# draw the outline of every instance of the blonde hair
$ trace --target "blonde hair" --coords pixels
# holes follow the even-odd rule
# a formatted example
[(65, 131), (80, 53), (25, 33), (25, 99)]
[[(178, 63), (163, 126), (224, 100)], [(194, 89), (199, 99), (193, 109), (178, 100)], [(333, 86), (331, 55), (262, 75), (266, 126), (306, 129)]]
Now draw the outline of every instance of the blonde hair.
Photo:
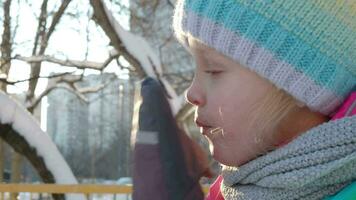
[(248, 118), (249, 123), (249, 127), (254, 129), (255, 136), (256, 142), (260, 142), (260, 140), (269, 140), (272, 138), (265, 138), (262, 136), (263, 132), (276, 132), (278, 126), (288, 114), (301, 108), (304, 107), (304, 104), (298, 101), (293, 97), (289, 94), (283, 90), (278, 88), (271, 84), (271, 88), (270, 92), (263, 97), (258, 103), (253, 106), (251, 114)]

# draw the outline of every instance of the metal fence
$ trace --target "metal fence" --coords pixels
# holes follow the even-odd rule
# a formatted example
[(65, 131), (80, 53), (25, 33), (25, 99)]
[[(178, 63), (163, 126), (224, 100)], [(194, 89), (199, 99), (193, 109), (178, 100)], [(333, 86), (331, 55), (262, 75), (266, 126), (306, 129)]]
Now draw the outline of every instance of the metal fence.
[(0, 184), (0, 200), (48, 200), (53, 199), (51, 194), (84, 194), (88, 200), (131, 200), (132, 186), (106, 185), (83, 184), (79, 185), (69, 185), (47, 184)]
[[(89, 184), (69, 185), (47, 184), (0, 184), (0, 200), (53, 200), (51, 194), (84, 194), (88, 200), (132, 200), (132, 194), (131, 196), (133, 190), (131, 185), (107, 185)], [(208, 186), (203, 186), (203, 190), (205, 194), (208, 192)]]

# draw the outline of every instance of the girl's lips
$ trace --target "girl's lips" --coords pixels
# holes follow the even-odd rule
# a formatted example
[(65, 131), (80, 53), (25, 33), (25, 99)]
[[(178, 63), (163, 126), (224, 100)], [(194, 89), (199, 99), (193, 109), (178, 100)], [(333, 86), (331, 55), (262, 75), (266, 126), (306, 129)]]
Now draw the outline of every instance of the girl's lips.
[(207, 128), (211, 128), (211, 126), (205, 124), (197, 120), (194, 122), (196, 123), (198, 127)]
[(211, 133), (212, 127), (201, 127), (201, 129), (200, 130), (203, 135), (207, 135), (207, 134)]
[(198, 120), (196, 120), (195, 123), (196, 123), (199, 128), (200, 126), (200, 132), (204, 135), (206, 135), (213, 127), (203, 123)]

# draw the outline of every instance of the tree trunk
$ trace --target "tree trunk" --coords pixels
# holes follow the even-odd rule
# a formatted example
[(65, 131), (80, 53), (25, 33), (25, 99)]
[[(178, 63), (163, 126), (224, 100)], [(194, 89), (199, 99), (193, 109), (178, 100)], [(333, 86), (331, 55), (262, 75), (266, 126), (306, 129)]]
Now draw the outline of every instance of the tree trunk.
[[(1, 46), (1, 53), (0, 68), (0, 72), (7, 76), (9, 72), (11, 65), (11, 54), (12, 50), (11, 37), (11, 21), (10, 12), (11, 0), (5, 0), (3, 4), (3, 11), (4, 15), (3, 22), (3, 30)], [(4, 164), (5, 157), (4, 144), (2, 140), (0, 140), (0, 182), (3, 182)], [(7, 85), (4, 83), (0, 83), (0, 90), (7, 92), (6, 91)]]

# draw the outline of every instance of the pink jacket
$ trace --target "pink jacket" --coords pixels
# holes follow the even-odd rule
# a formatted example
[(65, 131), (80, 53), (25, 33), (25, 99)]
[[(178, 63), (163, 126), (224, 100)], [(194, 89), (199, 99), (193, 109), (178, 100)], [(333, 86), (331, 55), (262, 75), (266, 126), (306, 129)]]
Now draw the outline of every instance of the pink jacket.
[[(340, 119), (341, 118), (345, 116), (349, 116), (356, 115), (356, 92), (353, 92), (345, 101), (344, 103), (336, 113), (332, 116), (332, 120)], [(209, 190), (209, 192), (205, 200), (224, 200), (224, 199), (221, 193), (220, 188), (223, 179), (222, 175), (218, 176), (214, 183), (211, 186)]]

